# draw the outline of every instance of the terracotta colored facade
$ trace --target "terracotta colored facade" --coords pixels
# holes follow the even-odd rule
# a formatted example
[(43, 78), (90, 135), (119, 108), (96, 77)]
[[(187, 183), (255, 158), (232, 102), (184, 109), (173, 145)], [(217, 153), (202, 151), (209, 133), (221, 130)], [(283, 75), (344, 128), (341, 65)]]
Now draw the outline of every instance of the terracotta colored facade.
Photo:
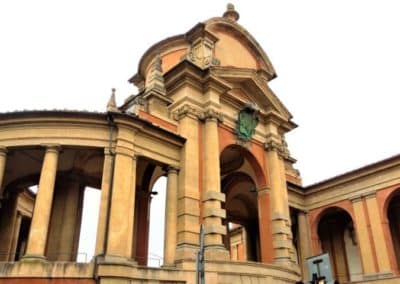
[[(204, 227), (206, 283), (291, 283), (308, 278), (305, 258), (329, 251), (334, 277), (342, 282), (373, 283), (396, 283), (399, 272), (400, 256), (400, 155), (308, 187), (302, 187), (301, 178), (285, 141), (285, 134), (297, 126), (292, 120), (292, 115), (268, 86), (268, 82), (277, 76), (266, 54), (251, 35), (237, 23), (239, 15), (230, 4), (224, 16), (210, 19), (195, 26), (185, 34), (171, 37), (152, 46), (142, 57), (137, 72), (130, 80), (139, 90), (138, 94), (127, 98), (122, 106), (116, 106), (114, 91), (104, 113), (57, 111), (16, 112), (0, 114), (0, 283), (151, 283), (196, 283), (195, 264), (200, 242), (200, 225)], [(154, 184), (161, 175), (167, 177), (163, 266), (159, 268), (148, 268), (149, 216)], [(94, 258), (86, 263), (78, 262), (78, 245), (81, 226), (85, 187), (97, 188), (101, 194), (98, 222)]]

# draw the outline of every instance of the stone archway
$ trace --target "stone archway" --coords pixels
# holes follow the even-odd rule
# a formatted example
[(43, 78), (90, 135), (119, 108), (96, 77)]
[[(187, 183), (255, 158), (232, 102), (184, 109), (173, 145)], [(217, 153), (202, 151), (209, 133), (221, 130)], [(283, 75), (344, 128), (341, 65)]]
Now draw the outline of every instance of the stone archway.
[(394, 254), (397, 266), (396, 267), (398, 271), (400, 267), (400, 190), (397, 190), (390, 198), (388, 203), (387, 210), (387, 216), (390, 233), (393, 246), (393, 254)]
[(223, 150), (220, 156), (221, 180), (221, 190), (226, 195), (226, 200), (222, 205), (226, 212), (226, 218), (223, 222), (227, 229), (227, 235), (224, 239), (225, 247), (230, 251), (231, 259), (241, 261), (253, 261), (262, 262), (261, 246), (262, 242), (270, 242), (270, 239), (265, 238), (264, 224), (260, 224), (260, 205), (269, 210), (269, 205), (260, 203), (259, 188), (265, 184), (265, 178), (261, 167), (253, 155), (246, 149), (237, 145), (230, 145)]
[(317, 230), (321, 249), (323, 253), (329, 253), (330, 257), (332, 271), (334, 278), (338, 280), (341, 284), (343, 282), (362, 280), (362, 269), (356, 232), (352, 218), (348, 212), (338, 207), (332, 207), (327, 209), (322, 213), (317, 226)]
[(222, 180), (222, 189), (226, 196), (226, 200), (223, 206), (225, 208), (227, 216), (225, 220), (228, 234), (225, 240), (225, 246), (231, 251), (231, 259), (235, 260), (250, 261), (260, 261), (260, 253), (258, 215), (257, 196), (255, 184), (249, 176), (240, 172), (234, 172)]

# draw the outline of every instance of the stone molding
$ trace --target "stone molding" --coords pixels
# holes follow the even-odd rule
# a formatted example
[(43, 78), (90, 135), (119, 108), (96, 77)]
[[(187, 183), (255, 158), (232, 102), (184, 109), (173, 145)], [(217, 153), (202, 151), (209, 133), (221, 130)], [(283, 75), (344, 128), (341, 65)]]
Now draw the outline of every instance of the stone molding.
[(359, 202), (363, 199), (375, 198), (376, 196), (376, 191), (372, 191), (370, 192), (369, 192), (354, 196), (349, 198), (349, 199), (352, 203)]

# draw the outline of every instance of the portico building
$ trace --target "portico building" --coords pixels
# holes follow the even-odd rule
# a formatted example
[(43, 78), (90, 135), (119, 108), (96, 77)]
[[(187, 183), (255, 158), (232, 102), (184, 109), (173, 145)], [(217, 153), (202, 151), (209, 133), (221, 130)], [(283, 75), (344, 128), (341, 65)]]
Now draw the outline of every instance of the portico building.
[[(305, 258), (325, 252), (329, 253), (334, 276), (341, 282), (397, 283), (400, 258), (399, 217), (400, 157), (394, 157), (307, 187), (302, 186), (300, 173), (294, 166), (296, 161), (290, 153), (284, 136), (297, 126), (292, 120), (292, 115), (269, 87), (269, 83), (277, 75), (267, 55), (252, 36), (238, 23), (239, 15), (229, 4), (224, 15), (198, 24), (186, 33), (163, 40), (150, 47), (141, 58), (136, 74), (129, 81), (138, 88), (138, 94), (126, 98), (122, 105), (116, 106), (114, 89), (104, 113), (77, 111), (32, 111), (0, 113), (0, 283), (20, 283), (27, 280), (37, 283), (185, 283), (196, 283), (196, 256), (199, 249), (200, 225), (204, 227), (206, 283), (292, 283), (309, 278)], [(149, 268), (148, 263), (149, 216), (154, 184), (161, 175), (167, 178), (165, 212), (164, 252), (163, 265), (159, 268)], [(85, 191), (88, 186), (100, 191), (99, 213), (94, 257), (86, 263), (78, 262), (78, 247)]]

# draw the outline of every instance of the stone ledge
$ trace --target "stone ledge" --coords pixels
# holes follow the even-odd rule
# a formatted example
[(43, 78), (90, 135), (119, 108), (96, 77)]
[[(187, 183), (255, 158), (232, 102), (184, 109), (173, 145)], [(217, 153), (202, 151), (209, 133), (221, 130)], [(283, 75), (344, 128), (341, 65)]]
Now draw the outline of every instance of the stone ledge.
[(47, 261), (42, 259), (32, 259), (32, 258), (25, 261), (13, 262), (0, 262), (0, 278), (19, 278), (23, 277), (42, 278), (92, 278), (94, 271), (94, 262), (87, 263), (65, 262), (58, 261), (54, 262)]
[(203, 218), (210, 217), (215, 217), (226, 218), (226, 211), (225, 209), (217, 208), (208, 208), (204, 210)]
[(217, 234), (226, 235), (226, 227), (222, 225), (205, 225), (204, 228), (204, 233), (205, 235), (210, 234)]
[(203, 197), (202, 201), (215, 200), (222, 201), (220, 202), (225, 202), (225, 194), (223, 193), (218, 192), (214, 191), (206, 191)]

